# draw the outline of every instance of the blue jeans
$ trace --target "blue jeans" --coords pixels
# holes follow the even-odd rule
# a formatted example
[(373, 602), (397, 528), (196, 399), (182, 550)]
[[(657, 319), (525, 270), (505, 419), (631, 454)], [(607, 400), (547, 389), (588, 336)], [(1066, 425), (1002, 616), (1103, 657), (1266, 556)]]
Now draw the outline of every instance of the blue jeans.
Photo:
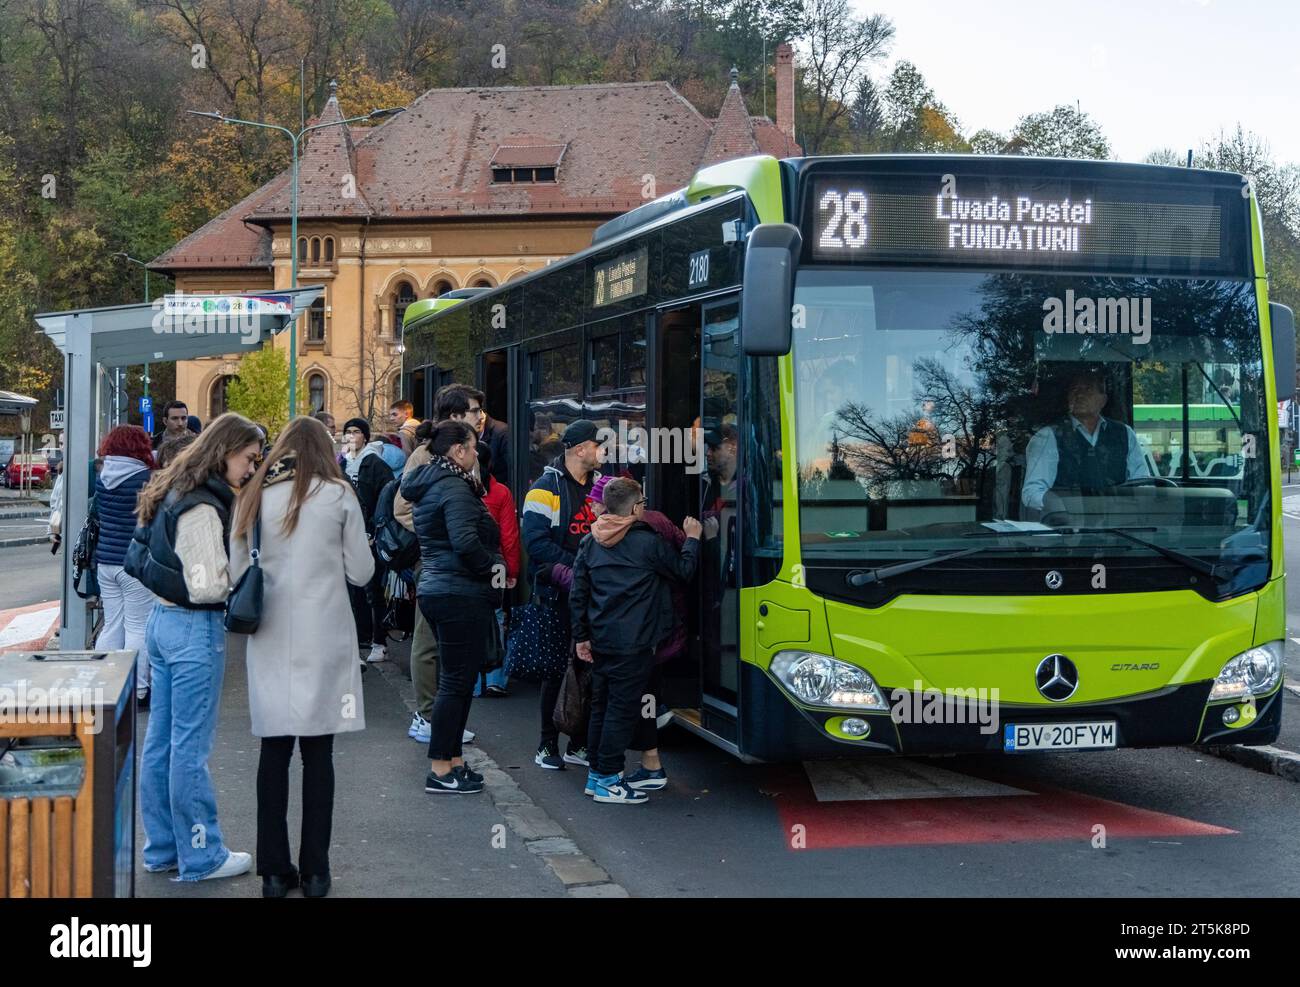
[(141, 755), (140, 776), (141, 812), (146, 839), (143, 854), (146, 869), (156, 871), (178, 866), (181, 881), (198, 881), (222, 866), (228, 857), (217, 818), (216, 799), (207, 763), (213, 746), (225, 667), (225, 631), (220, 610), (192, 610), (158, 603), (149, 619), (146, 636), (152, 675), (152, 694), (147, 731)]

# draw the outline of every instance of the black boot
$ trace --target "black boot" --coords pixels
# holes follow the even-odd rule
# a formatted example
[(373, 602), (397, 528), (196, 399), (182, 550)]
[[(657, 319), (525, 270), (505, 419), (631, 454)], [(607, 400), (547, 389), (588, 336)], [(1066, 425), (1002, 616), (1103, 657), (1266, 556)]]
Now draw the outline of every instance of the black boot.
[(263, 876), (263, 898), (282, 898), (286, 896), (288, 891), (299, 886), (300, 882), (299, 872), (295, 869), (287, 874)]
[(328, 894), (331, 884), (330, 874), (326, 873), (322, 875), (304, 875), (302, 879), (303, 897), (324, 897)]

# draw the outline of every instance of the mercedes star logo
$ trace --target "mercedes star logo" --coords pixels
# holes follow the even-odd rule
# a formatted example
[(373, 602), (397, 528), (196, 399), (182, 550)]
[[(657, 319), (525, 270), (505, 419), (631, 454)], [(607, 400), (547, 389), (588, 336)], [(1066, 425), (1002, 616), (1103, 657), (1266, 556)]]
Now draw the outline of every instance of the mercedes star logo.
[(1077, 689), (1079, 681), (1078, 670), (1072, 661), (1062, 654), (1053, 654), (1046, 657), (1038, 664), (1035, 675), (1036, 684), (1039, 691), (1044, 697), (1053, 702), (1062, 702), (1070, 698)]
[(1056, 590), (1062, 587), (1064, 580), (1062, 574), (1056, 570), (1052, 570), (1047, 573), (1045, 578), (1046, 584), (1049, 589)]

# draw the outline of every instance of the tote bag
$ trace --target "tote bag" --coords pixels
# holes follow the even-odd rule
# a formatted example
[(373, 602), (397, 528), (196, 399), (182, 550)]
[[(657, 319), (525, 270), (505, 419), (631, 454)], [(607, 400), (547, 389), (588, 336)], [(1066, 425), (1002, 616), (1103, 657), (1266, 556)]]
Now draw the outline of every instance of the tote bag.
[(538, 601), (535, 593), (532, 602), (512, 611), (512, 625), (506, 644), (505, 671), (509, 678), (532, 682), (551, 681), (562, 679), (570, 651), (567, 629), (563, 616), (555, 606)]

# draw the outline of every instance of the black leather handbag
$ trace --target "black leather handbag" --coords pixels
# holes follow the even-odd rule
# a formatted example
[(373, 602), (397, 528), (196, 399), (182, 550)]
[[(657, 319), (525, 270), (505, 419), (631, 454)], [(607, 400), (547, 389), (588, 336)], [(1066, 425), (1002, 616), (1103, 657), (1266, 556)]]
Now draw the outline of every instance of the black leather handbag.
[(72, 559), (74, 574), (74, 590), (79, 598), (86, 599), (99, 598), (100, 588), (97, 577), (97, 567), (94, 560), (100, 532), (100, 526), (97, 510), (97, 499), (92, 496), (88, 503), (87, 515), (73, 548)]
[(260, 514), (253, 522), (250, 551), (250, 565), (242, 574), (227, 600), (224, 622), (226, 630), (233, 633), (252, 634), (258, 630), (263, 609), (264, 574), (260, 567)]

